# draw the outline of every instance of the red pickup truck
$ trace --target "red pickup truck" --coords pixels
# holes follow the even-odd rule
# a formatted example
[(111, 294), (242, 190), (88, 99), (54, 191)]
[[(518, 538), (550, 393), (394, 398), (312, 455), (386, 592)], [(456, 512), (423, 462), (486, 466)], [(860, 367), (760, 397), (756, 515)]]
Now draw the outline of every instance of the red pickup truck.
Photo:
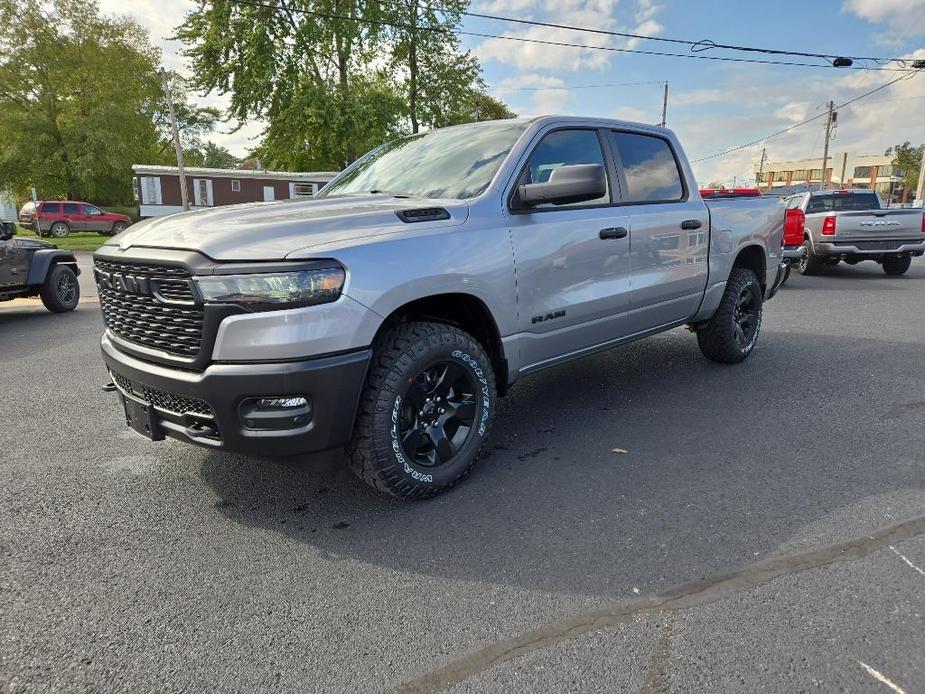
[(36, 203), (29, 202), (24, 205), (18, 214), (18, 221), (24, 227), (36, 232), (41, 236), (66, 237), (72, 232), (97, 232), (107, 235), (114, 235), (126, 229), (132, 222), (130, 218), (123, 214), (109, 212), (89, 203), (78, 201), (40, 201)]

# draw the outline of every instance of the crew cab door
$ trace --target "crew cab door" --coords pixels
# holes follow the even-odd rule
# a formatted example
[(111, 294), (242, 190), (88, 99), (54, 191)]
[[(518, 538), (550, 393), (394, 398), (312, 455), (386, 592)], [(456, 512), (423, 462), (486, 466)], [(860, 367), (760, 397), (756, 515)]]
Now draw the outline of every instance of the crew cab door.
[[(599, 129), (574, 127), (546, 130), (534, 143), (508, 198), (509, 223), (515, 259), (522, 372), (622, 336), (620, 321), (628, 306), (629, 274), (628, 216), (615, 206), (620, 192), (615, 188), (612, 162)], [(516, 184), (546, 182), (557, 167), (577, 164), (597, 164), (606, 168), (608, 182), (606, 195), (596, 200), (560, 205), (544, 204), (527, 208), (518, 205)]]
[(626, 325), (631, 334), (691, 318), (700, 305), (707, 280), (710, 225), (708, 208), (696, 194), (691, 197), (679, 160), (670, 141), (654, 133), (608, 130), (607, 134), (623, 194), (623, 210), (630, 216), (630, 272), (629, 311)]
[(28, 254), (25, 249), (18, 245), (14, 236), (8, 239), (0, 239), (0, 288), (18, 287), (25, 285), (28, 268)]

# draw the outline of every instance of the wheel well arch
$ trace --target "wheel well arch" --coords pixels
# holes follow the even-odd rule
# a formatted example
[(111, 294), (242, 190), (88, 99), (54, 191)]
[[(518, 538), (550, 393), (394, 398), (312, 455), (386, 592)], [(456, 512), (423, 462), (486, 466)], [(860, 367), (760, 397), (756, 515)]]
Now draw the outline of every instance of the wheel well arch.
[(79, 275), (79, 267), (73, 254), (68, 251), (57, 249), (40, 249), (32, 255), (27, 275), (26, 284), (31, 285), (40, 285), (44, 284), (48, 275), (56, 265), (69, 265)]
[(448, 324), (461, 329), (472, 335), (485, 350), (491, 361), (495, 376), (497, 390), (500, 395), (504, 395), (508, 388), (508, 368), (498, 327), (491, 312), (483, 301), (473, 295), (464, 293), (445, 293), (419, 298), (404, 304), (390, 313), (379, 327), (373, 341), (374, 345), (381, 334), (398, 324), (414, 321), (428, 321)]
[(763, 291), (766, 287), (767, 278), (766, 271), (766, 255), (764, 250), (761, 246), (752, 244), (742, 248), (738, 253), (733, 263), (733, 268), (737, 267), (751, 270), (756, 274)]

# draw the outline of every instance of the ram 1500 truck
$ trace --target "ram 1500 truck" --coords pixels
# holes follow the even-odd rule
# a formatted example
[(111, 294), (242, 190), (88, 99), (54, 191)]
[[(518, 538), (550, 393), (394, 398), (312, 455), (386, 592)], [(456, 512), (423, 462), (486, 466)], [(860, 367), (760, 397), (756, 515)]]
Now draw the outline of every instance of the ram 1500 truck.
[(866, 260), (878, 261), (887, 275), (902, 275), (909, 269), (912, 257), (925, 254), (925, 215), (921, 209), (884, 209), (877, 191), (864, 189), (816, 191), (797, 194), (787, 199), (787, 209), (799, 209), (805, 213), (804, 232), (805, 253), (799, 263), (800, 273), (807, 275), (816, 275), (841, 261), (853, 265)]
[(744, 361), (758, 341), (763, 305), (782, 280), (783, 201), (767, 198), (702, 202), (688, 163), (673, 132), (657, 127), (591, 118), (545, 117), (462, 125), (398, 139), (371, 152), (340, 173), (315, 199), (241, 205), (182, 213), (141, 222), (106, 243), (94, 256), (104, 328), (102, 354), (130, 427), (154, 440), (168, 436), (209, 448), (260, 456), (304, 454), (346, 447), (351, 466), (362, 479), (383, 492), (405, 498), (428, 496), (451, 487), (468, 472), (490, 432), (498, 397), (523, 375), (679, 326), (690, 325), (705, 356), (723, 364)]

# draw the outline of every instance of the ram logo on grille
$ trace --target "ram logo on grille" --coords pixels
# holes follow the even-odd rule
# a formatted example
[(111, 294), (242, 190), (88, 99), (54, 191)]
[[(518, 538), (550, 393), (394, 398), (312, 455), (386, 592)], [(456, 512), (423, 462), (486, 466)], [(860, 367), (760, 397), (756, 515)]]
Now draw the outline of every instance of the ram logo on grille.
[(133, 294), (152, 295), (153, 293), (150, 279), (147, 277), (130, 275), (117, 272), (109, 272), (96, 270), (97, 284), (101, 287)]

